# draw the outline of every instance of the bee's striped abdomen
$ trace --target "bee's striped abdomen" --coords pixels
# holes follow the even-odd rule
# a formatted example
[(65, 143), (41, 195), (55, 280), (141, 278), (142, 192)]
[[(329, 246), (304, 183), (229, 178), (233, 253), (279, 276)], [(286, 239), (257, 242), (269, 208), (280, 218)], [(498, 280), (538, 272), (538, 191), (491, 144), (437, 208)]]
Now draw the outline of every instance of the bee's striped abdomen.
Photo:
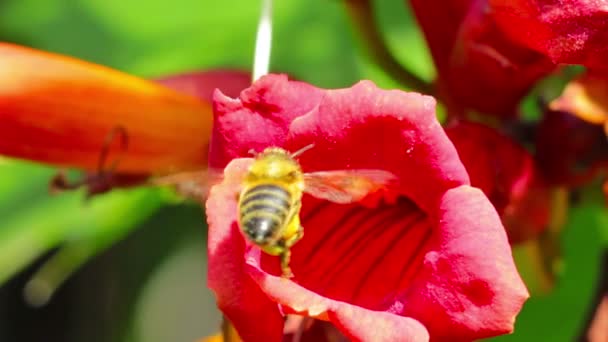
[(290, 210), (291, 200), (291, 196), (289, 192), (280, 186), (272, 184), (261, 184), (253, 187), (244, 192), (241, 196), (239, 204), (239, 211), (241, 228), (247, 235), (252, 240), (256, 243), (261, 244), (266, 242), (273, 238), (285, 223)]

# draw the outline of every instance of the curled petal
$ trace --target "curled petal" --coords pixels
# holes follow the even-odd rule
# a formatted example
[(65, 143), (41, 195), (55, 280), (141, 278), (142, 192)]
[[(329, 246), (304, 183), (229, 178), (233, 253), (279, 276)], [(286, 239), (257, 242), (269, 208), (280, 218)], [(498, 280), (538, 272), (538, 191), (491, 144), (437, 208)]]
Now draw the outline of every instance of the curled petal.
[[(126, 173), (164, 173), (179, 170), (205, 167), (207, 163), (207, 153), (211, 130), (212, 119), (210, 103), (174, 91), (152, 82), (140, 79), (97, 65), (67, 57), (9, 44), (1, 43), (0, 48), (0, 111), (0, 154), (59, 165), (92, 170), (98, 169), (101, 153), (108, 153), (108, 160), (121, 160), (116, 166), (116, 171)], [(118, 129), (124, 131), (123, 138), (118, 138), (113, 133)]]
[(292, 311), (298, 309), (310, 316), (327, 319), (334, 324), (351, 339), (357, 341), (428, 341), (430, 336), (423, 325), (414, 319), (385, 312), (378, 312), (369, 310), (343, 302), (327, 299), (294, 283), (279, 277), (270, 275), (259, 269), (259, 265), (251, 265), (250, 273), (266, 293), (268, 293), (279, 303), (286, 306), (288, 310)]
[(286, 76), (271, 75), (261, 78), (250, 87), (241, 93), (239, 99), (233, 99), (225, 95), (219, 90), (214, 94), (214, 121), (213, 144), (210, 150), (210, 167), (223, 168), (232, 159), (250, 155), (249, 151), (253, 150), (260, 151), (267, 146), (284, 146), (291, 121), (311, 110), (316, 106), (323, 95), (321, 90), (305, 83), (292, 81), (288, 82)]
[(362, 81), (348, 89), (328, 90), (320, 104), (292, 122), (290, 128), (291, 141), (287, 146), (293, 149), (308, 142), (315, 142), (314, 152), (306, 153), (300, 157), (300, 162), (310, 170), (336, 170), (350, 168), (372, 169), (380, 166), (396, 175), (399, 179), (402, 193), (426, 210), (437, 202), (436, 195), (456, 185), (468, 184), (469, 179), (465, 169), (457, 158), (454, 147), (437, 121), (434, 114), (435, 101), (432, 97), (394, 90), (390, 91), (378, 89), (371, 81)]
[(343, 331), (349, 332), (349, 337), (354, 340), (367, 341), (399, 341), (408, 342), (429, 341), (429, 334), (423, 325), (414, 319), (400, 316), (384, 312), (377, 313), (355, 306), (341, 306), (337, 310), (329, 312), (329, 319)]
[(411, 287), (404, 305), (404, 314), (418, 318), (432, 333), (433, 339), (449, 341), (458, 340), (472, 340), (512, 332), (516, 315), (528, 297), (528, 292), (514, 266), (510, 249), (500, 247), (507, 243), (507, 239), (497, 214), (480, 190), (467, 186), (462, 186), (446, 192), (437, 214), (433, 219), (437, 220), (438, 229), (432, 243), (432, 248), (425, 256), (420, 274)]

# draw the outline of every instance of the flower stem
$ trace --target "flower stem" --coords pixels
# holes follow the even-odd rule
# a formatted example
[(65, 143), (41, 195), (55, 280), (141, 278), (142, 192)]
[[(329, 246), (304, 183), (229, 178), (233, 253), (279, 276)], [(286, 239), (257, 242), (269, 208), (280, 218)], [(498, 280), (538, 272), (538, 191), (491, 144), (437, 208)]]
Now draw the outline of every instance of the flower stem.
[(268, 73), (271, 53), (272, 33), (272, 0), (262, 0), (262, 8), (256, 38), (253, 68), (252, 79), (252, 83), (262, 76)]
[(433, 86), (403, 67), (390, 51), (388, 46), (379, 29), (375, 18), (372, 4), (370, 0), (347, 0), (345, 2), (350, 15), (368, 53), (373, 61), (386, 71), (389, 76), (407, 88), (427, 94), (433, 95), (434, 91)]

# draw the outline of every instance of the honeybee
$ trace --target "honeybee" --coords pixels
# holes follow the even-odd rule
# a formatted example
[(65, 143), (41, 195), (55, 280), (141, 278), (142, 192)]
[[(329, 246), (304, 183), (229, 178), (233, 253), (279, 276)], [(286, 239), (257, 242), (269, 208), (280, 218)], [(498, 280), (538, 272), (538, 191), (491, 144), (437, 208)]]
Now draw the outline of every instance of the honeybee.
[(249, 169), (244, 173), (238, 198), (237, 213), (238, 224), (245, 237), (267, 254), (279, 256), (283, 278), (293, 277), (289, 264), (291, 253), (289, 249), (302, 238), (304, 233), (299, 217), (304, 193), (323, 199), (342, 204), (357, 202), (369, 194), (391, 186), (397, 179), (392, 173), (383, 170), (371, 169), (336, 170), (304, 173), (296, 157), (313, 146), (309, 145), (293, 153), (278, 147), (270, 147), (255, 155)]

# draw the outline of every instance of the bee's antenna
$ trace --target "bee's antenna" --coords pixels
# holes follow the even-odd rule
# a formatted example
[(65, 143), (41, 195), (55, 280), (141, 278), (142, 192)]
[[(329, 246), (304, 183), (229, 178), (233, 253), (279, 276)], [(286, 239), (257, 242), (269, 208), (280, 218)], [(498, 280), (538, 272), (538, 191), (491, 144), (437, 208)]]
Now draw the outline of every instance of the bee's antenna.
[(299, 156), (305, 152), (313, 148), (314, 147), (314, 143), (312, 144), (310, 144), (303, 147), (291, 154), (291, 157), (294, 158), (298, 157)]

